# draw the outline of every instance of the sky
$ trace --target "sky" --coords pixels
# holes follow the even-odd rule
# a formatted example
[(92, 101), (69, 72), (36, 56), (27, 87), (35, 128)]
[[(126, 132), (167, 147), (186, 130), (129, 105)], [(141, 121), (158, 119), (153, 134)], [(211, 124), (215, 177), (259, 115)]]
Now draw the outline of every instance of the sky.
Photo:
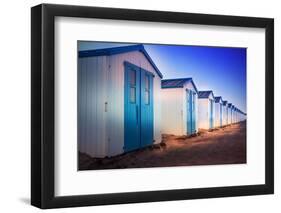
[[(245, 48), (198, 46), (169, 45), (149, 44), (144, 44), (145, 49), (163, 75), (163, 79), (178, 78), (186, 78), (191, 77), (199, 91), (208, 90), (212, 90), (215, 96), (222, 96), (223, 100), (226, 100), (234, 105), (241, 110), (246, 113), (246, 53), (247, 49)], [(78, 44), (78, 50), (89, 50), (113, 47), (133, 45), (135, 44), (121, 43), (98, 42), (84, 41), (80, 41)]]

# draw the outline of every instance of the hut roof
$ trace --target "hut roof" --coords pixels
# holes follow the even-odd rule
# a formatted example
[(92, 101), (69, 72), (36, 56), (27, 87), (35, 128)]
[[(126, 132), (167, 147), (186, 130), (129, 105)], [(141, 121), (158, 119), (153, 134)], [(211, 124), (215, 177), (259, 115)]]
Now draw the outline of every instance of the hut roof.
[(147, 52), (142, 44), (138, 45), (134, 45), (117, 47), (116, 47), (100, 49), (90, 50), (79, 51), (79, 58), (88, 57), (98, 56), (111, 55), (119, 54), (129, 52), (136, 51), (140, 51), (146, 58), (155, 70), (161, 79), (163, 76), (162, 74), (153, 61)]
[(215, 102), (218, 103), (221, 101), (222, 103), (222, 97), (221, 96), (217, 96), (216, 98), (215, 96)]
[(179, 78), (177, 79), (163, 79), (161, 82), (161, 86), (163, 89), (168, 88), (183, 88), (185, 84), (191, 82), (197, 93), (198, 93), (197, 87), (196, 86), (192, 79), (193, 78)]
[(198, 98), (209, 98), (209, 97), (211, 93), (213, 97), (214, 96), (213, 93), (213, 91), (211, 90), (207, 91), (199, 91), (198, 94)]

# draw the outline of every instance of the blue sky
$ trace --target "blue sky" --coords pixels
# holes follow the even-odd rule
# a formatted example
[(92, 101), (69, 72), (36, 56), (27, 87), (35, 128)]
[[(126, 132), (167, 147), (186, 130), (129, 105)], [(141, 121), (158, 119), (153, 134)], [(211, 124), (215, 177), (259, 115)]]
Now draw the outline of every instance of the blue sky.
[[(197, 46), (157, 45), (159, 44), (145, 44), (144, 47), (152, 59), (163, 75), (163, 79), (192, 77), (199, 91), (200, 90), (213, 90), (215, 96), (222, 96), (223, 100), (226, 100), (232, 103), (238, 108), (244, 112), (246, 112), (246, 48), (217, 47)], [(100, 42), (89, 42), (84, 41), (78, 43), (78, 49), (81, 50), (98, 49), (119, 46), (127, 46), (133, 44)]]

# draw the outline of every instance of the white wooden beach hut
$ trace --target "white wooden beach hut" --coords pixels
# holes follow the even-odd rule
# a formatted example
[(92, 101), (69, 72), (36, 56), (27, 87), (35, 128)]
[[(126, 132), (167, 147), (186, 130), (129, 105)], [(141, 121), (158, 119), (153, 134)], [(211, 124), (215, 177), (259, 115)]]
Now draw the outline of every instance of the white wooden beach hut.
[(231, 124), (232, 122), (232, 103), (228, 103), (228, 122), (226, 123)]
[(236, 110), (236, 122), (240, 122), (240, 112), (238, 111), (240, 111), (237, 107)]
[(242, 119), (244, 122), (247, 118), (247, 114), (243, 112), (242, 113)]
[(212, 91), (199, 91), (198, 94), (198, 128), (201, 129), (210, 129), (214, 128), (214, 118), (215, 114), (214, 109), (214, 95)]
[(228, 107), (227, 103), (229, 103), (227, 101), (223, 101), (223, 123), (222, 121), (223, 124), (222, 125), (224, 126), (228, 124), (227, 121), (228, 123)]
[(246, 113), (245, 113), (233, 105), (232, 106), (232, 123), (236, 123), (246, 120)]
[(234, 124), (235, 122), (235, 107), (232, 103), (231, 112), (231, 123)]
[(190, 135), (196, 133), (198, 129), (197, 105), (198, 91), (192, 79), (193, 78), (182, 78), (178, 79), (168, 79), (162, 80), (162, 134), (185, 135)]
[(241, 110), (237, 108), (237, 122), (241, 122), (243, 120), (242, 117), (242, 111)]
[(236, 123), (240, 122), (239, 116), (240, 114), (239, 110), (240, 111), (236, 106), (235, 108), (235, 121)]
[(126, 46), (94, 50), (80, 51), (78, 58), (78, 148), (80, 152), (85, 153), (93, 157), (98, 157), (113, 156), (157, 143), (161, 143), (161, 81), (162, 75), (146, 51), (143, 45)]
[(238, 116), (239, 122), (243, 121), (244, 120), (243, 117), (243, 113), (239, 108), (238, 110)]
[(215, 121), (214, 126), (217, 127), (222, 127), (223, 123), (223, 101), (221, 96), (216, 96), (218, 97), (215, 97), (214, 105), (215, 113)]
[(238, 116), (237, 110), (236, 106), (235, 108), (234, 106), (234, 123), (237, 123), (238, 121), (238, 117), (237, 114)]
[(242, 121), (246, 120), (246, 113), (244, 113), (244, 112), (240, 110), (240, 121)]

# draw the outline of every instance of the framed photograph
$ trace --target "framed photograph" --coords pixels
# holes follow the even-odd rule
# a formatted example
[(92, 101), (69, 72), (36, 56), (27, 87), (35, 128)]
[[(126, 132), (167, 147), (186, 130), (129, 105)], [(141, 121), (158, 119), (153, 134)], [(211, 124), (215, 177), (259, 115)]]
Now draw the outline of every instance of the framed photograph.
[(31, 8), (31, 94), (32, 98), (31, 177), (31, 204), (40, 208), (53, 208), (130, 203), (269, 194), (274, 193), (274, 19), (268, 18), (246, 17), (108, 8), (43, 4)]

